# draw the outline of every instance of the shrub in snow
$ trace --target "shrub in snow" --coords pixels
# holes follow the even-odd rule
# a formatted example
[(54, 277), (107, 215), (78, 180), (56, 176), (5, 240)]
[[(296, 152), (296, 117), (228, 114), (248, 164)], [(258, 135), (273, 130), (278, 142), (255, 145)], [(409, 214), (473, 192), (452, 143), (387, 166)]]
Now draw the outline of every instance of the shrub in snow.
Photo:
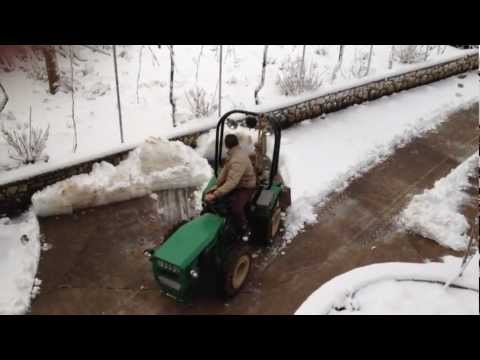
[(31, 118), (31, 111), (30, 113), (30, 120), (29, 124), (18, 125), (16, 129), (6, 129), (2, 124), (1, 133), (10, 148), (9, 154), (10, 158), (23, 164), (32, 164), (41, 160), (48, 161), (48, 156), (42, 156), (45, 149), (49, 135), (49, 126), (45, 129), (38, 127), (32, 127)]
[(370, 52), (355, 48), (354, 60), (350, 69), (350, 75), (354, 78), (361, 78), (367, 75), (367, 74), (369, 70), (369, 64)]
[(321, 86), (322, 82), (318, 73), (317, 64), (313, 62), (309, 64), (304, 64), (301, 57), (291, 60), (289, 59), (282, 64), (279, 70), (280, 70), (277, 77), (277, 82), (282, 94), (287, 96), (300, 94), (306, 91), (312, 91), (317, 89)]
[(314, 51), (316, 55), (322, 56), (324, 57), (328, 55), (328, 52), (326, 48), (320, 46)]
[(420, 62), (428, 60), (428, 58), (436, 46), (430, 45), (396, 45), (394, 48), (393, 59), (401, 63), (406, 64), (411, 64)]
[(189, 105), (190, 110), (192, 114), (195, 118), (206, 117), (213, 113), (217, 107), (213, 103), (213, 98), (209, 97), (204, 89), (197, 86), (197, 87), (193, 88), (186, 92), (186, 98)]
[(91, 86), (84, 94), (85, 97), (89, 100), (94, 100), (98, 97), (103, 96), (110, 91), (111, 91), (111, 88), (109, 84), (106, 84), (101, 82), (97, 82)]

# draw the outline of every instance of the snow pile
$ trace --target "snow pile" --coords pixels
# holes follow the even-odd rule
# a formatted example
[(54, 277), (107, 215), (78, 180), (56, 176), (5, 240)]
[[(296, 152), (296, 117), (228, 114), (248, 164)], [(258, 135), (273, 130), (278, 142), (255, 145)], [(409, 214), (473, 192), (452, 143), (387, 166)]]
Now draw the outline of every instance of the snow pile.
[(191, 188), (202, 188), (211, 176), (211, 169), (206, 160), (202, 158), (191, 148), (178, 141), (169, 141), (159, 138), (150, 138), (143, 145), (129, 153), (128, 157), (116, 167), (106, 162), (94, 163), (91, 173), (78, 175), (52, 185), (33, 195), (32, 202), (35, 213), (40, 216), (70, 213), (75, 209), (97, 206), (131, 199), (147, 195), (155, 191)]
[[(239, 127), (236, 129), (232, 129), (225, 127), (224, 132), (224, 137), (229, 134), (234, 134), (238, 137), (240, 146), (244, 149), (250, 153), (254, 153), (255, 150), (254, 145), (256, 141), (256, 134), (257, 134), (255, 130), (243, 127)], [(215, 156), (216, 129), (209, 130), (209, 132), (198, 137), (197, 142), (197, 146), (196, 150), (201, 156), (206, 158), (210, 161), (213, 161)], [(222, 158), (226, 157), (226, 148), (224, 143), (222, 149)]]
[(40, 254), (39, 225), (34, 214), (30, 211), (15, 219), (0, 218), (0, 315), (17, 314), (23, 314), (29, 309), (32, 290), (38, 293), (40, 281), (35, 278)]
[(355, 269), (334, 278), (323, 285), (310, 296), (297, 310), (295, 315), (347, 314), (479, 314), (479, 256), (477, 252), (462, 275), (453, 282), (456, 287), (444, 288), (444, 284), (459, 272), (462, 258), (447, 256), (443, 258), (443, 263), (386, 263), (369, 265)]
[(478, 167), (479, 156), (477, 152), (447, 175), (447, 176), (437, 181), (432, 189), (426, 190), (421, 194), (414, 196), (410, 203), (400, 215), (398, 222), (405, 229), (419, 234), (424, 237), (434, 240), (443, 246), (445, 246), (457, 251), (466, 249), (469, 241), (469, 236), (467, 233), (469, 225), (464, 215), (459, 212), (461, 206), (469, 197), (462, 191), (471, 186), (468, 178), (474, 175)]
[(478, 77), (476, 72), (469, 72), (462, 81), (463, 87), (457, 87), (458, 79), (454, 77), (404, 92), (379, 99), (373, 102), (351, 107), (310, 121), (306, 121), (283, 132), (282, 138), (280, 170), (292, 192), (292, 206), (287, 212), (285, 239), (291, 240), (308, 224), (314, 223), (316, 219), (315, 209), (324, 205), (332, 194), (343, 191), (350, 182), (392, 155), (398, 147), (404, 146), (416, 138), (434, 129), (447, 119), (449, 114), (469, 107), (478, 101)]

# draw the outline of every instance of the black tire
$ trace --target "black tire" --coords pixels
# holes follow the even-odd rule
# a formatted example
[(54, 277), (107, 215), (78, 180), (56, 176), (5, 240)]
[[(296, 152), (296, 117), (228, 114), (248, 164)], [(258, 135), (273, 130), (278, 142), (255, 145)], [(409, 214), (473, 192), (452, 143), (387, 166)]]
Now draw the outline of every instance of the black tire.
[(222, 265), (222, 270), (220, 276), (219, 289), (222, 295), (227, 298), (230, 298), (234, 296), (240, 291), (247, 281), (252, 265), (252, 259), (250, 253), (250, 249), (248, 245), (240, 244), (235, 244), (229, 251)]

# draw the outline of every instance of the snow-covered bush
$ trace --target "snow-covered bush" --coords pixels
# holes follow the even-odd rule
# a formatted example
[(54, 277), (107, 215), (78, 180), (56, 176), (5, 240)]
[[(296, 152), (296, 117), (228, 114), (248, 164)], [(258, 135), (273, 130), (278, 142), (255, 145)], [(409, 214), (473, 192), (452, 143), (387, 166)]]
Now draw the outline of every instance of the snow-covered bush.
[(394, 48), (393, 58), (401, 63), (406, 64), (411, 64), (426, 61), (432, 52), (436, 47), (435, 45), (396, 45)]
[(213, 103), (213, 99), (208, 97), (206, 90), (197, 86), (190, 90), (186, 92), (186, 98), (190, 108), (191, 112), (195, 118), (205, 117), (209, 115), (214, 111), (216, 107)]
[(316, 55), (320, 56), (325, 57), (328, 55), (328, 50), (325, 48), (321, 46), (320, 46), (314, 51)]
[(288, 60), (283, 63), (279, 69), (277, 80), (277, 83), (283, 95), (297, 95), (307, 91), (317, 90), (321, 85), (322, 81), (318, 72), (316, 63), (312, 62), (309, 64), (303, 64), (302, 58), (299, 57), (294, 60)]
[(49, 135), (49, 126), (45, 129), (32, 127), (31, 120), (31, 113), (30, 116), (30, 120), (29, 124), (18, 125), (16, 129), (5, 129), (3, 125), (0, 131), (3, 137), (11, 150), (9, 154), (10, 158), (23, 164), (32, 164), (41, 160), (48, 161), (48, 156), (42, 156), (46, 146)]
[(360, 78), (364, 77), (368, 73), (369, 67), (369, 51), (359, 50), (360, 49), (355, 49), (354, 60), (350, 69), (350, 75), (354, 78)]

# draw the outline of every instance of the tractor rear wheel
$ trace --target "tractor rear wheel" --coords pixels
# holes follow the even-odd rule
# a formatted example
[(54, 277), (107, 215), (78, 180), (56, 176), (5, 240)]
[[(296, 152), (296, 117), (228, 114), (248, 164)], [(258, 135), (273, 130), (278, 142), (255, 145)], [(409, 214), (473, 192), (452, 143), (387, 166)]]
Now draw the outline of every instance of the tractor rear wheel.
[(245, 283), (251, 270), (252, 262), (250, 254), (250, 250), (248, 246), (243, 244), (235, 244), (228, 253), (223, 263), (220, 286), (220, 289), (224, 296), (228, 297), (232, 297), (238, 293)]

